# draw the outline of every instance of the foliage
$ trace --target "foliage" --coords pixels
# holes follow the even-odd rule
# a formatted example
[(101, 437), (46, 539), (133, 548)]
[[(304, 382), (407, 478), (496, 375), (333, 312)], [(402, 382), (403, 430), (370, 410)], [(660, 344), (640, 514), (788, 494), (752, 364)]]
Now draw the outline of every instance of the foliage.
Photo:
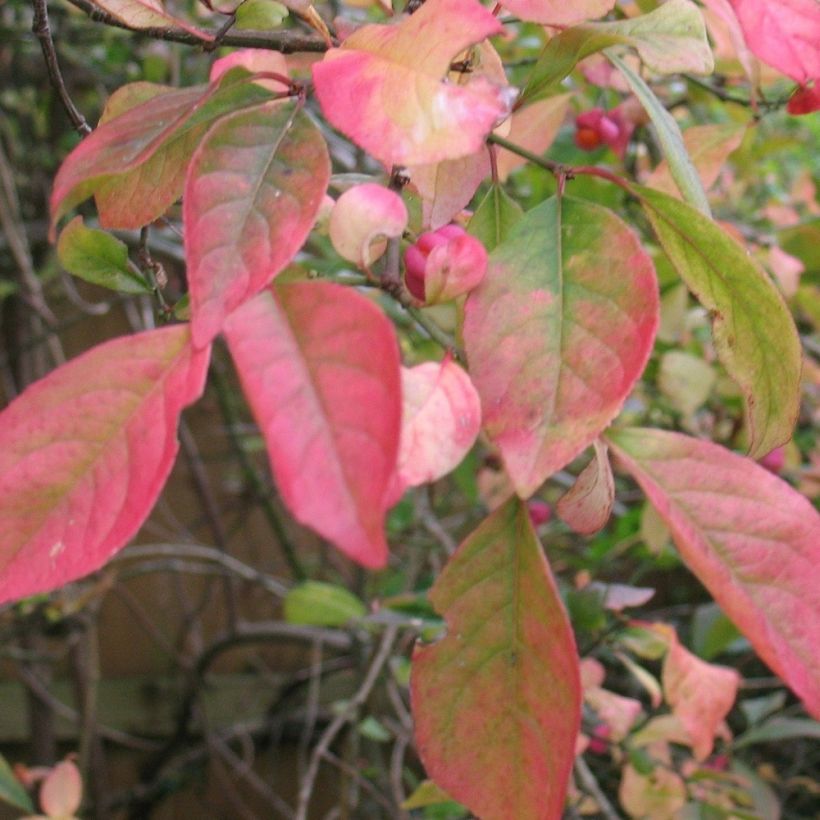
[[(52, 181), (50, 231), (65, 270), (129, 298), (153, 298), (155, 325), (87, 350), (27, 387), (0, 415), (0, 601), (11, 602), (50, 592), (101, 568), (136, 535), (156, 503), (177, 455), (180, 414), (201, 398), (223, 339), (266, 449), (278, 496), (292, 517), (365, 568), (385, 571), (374, 583), (372, 613), (353, 592), (305, 576), (299, 556), (288, 553), (294, 582), (285, 585), (284, 614), (291, 624), (342, 633), (365, 623), (373, 656), (359, 687), (328, 722), (303, 781), (295, 816), (305, 817), (322, 754), (365, 704), (388, 662), (399, 628), (419, 637), (409, 682), (416, 749), (429, 777), (403, 807), (495, 818), (558, 818), (565, 808), (615, 817), (614, 800), (631, 816), (771, 816), (771, 791), (733, 752), (769, 738), (816, 735), (816, 721), (761, 712), (734, 745), (728, 724), (743, 676), (715, 660), (740, 634), (816, 720), (820, 718), (820, 523), (815, 439), (818, 324), (817, 201), (798, 154), (767, 159), (781, 132), (818, 138), (818, 125), (785, 117), (818, 109), (820, 7), (812, 0), (728, 0), (651, 2), (504, 0), (491, 11), (475, 0), (425, 0), (386, 20), (383, 5), (369, 5), (336, 20), (337, 39), (309, 2), (283, 4), (319, 32), (310, 38), (286, 27), (213, 61), (206, 82), (180, 88), (138, 79), (113, 92), (98, 124), (65, 156)], [(632, 621), (622, 611), (646, 606), (655, 588), (618, 583), (606, 566), (634, 544), (647, 544), (637, 575), (681, 560), (714, 599), (698, 630), (660, 615)], [(149, 0), (76, 0), (105, 23), (213, 48), (232, 42), (235, 4), (200, 20)], [(408, 503), (447, 556), (441, 573), (404, 589), (389, 552), (405, 538)], [(184, 236), (185, 296), (176, 300), (149, 249), (150, 234), (167, 224)], [(458, 548), (438, 515), (461, 504), (468, 533)], [(375, 743), (391, 734), (370, 714), (357, 729)], [(600, 787), (595, 757), (607, 758), (619, 785)], [(86, 130), (57, 71), (52, 78), (80, 132)], [(111, 231), (141, 231), (136, 256)], [(798, 203), (784, 213), (771, 202), (777, 185)], [(47, 58), (56, 56), (46, 20), (38, 31)], [(80, 789), (74, 780), (63, 815), (77, 812)], [(785, 446), (791, 467), (775, 464)], [(635, 506), (636, 484), (649, 505)], [(572, 107), (576, 129), (562, 128)]]

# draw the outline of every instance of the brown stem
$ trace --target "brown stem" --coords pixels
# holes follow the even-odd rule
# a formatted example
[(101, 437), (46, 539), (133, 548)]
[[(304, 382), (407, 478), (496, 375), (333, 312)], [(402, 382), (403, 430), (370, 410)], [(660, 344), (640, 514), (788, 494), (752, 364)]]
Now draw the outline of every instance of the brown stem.
[(74, 104), (67, 90), (60, 70), (57, 56), (50, 28), (46, 0), (32, 0), (34, 13), (33, 25), (32, 30), (40, 42), (44, 57), (49, 78), (75, 129), (83, 136), (89, 134), (92, 129)]
[[(322, 38), (293, 31), (261, 31), (244, 30), (226, 32), (219, 45), (236, 47), (266, 49), (286, 53), (308, 52), (321, 53), (328, 49), (327, 44)], [(90, 0), (68, 0), (72, 5), (86, 13), (93, 20), (111, 26), (133, 31), (149, 38), (204, 47), (209, 41), (179, 27), (173, 26), (135, 29), (96, 7)]]

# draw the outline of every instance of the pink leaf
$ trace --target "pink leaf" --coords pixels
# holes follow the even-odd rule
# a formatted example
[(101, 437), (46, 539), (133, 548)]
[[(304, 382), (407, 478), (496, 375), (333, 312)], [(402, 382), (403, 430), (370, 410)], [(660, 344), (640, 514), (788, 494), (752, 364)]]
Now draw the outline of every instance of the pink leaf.
[(684, 648), (674, 633), (663, 665), (662, 682), (666, 700), (688, 733), (695, 758), (702, 761), (712, 752), (715, 736), (734, 703), (741, 678), (736, 670), (705, 662)]
[[(491, 169), (488, 147), (483, 144), (477, 152), (455, 159), (407, 168), (413, 185), (422, 198), (422, 225), (434, 230), (447, 224), (468, 205), (482, 181), (490, 175)], [(489, 42), (484, 41), (470, 51), (471, 71), (450, 71), (446, 78), (449, 84), (465, 86), (482, 78), (501, 86), (508, 85), (503, 65), (498, 54)], [(509, 120), (500, 126), (506, 134), (509, 129)]]
[(592, 442), (617, 413), (643, 369), (652, 347), (658, 316), (658, 297), (653, 265), (631, 230), (610, 211), (586, 201), (553, 198), (536, 207), (517, 222), (510, 236), (492, 252), (485, 281), (466, 299), (464, 337), (473, 380), (481, 397), (485, 430), (499, 449), (519, 496), (528, 497), (550, 475), (564, 466)]
[(607, 436), (614, 451), (648, 496), (669, 527), (683, 559), (751, 643), (762, 659), (798, 694), (815, 717), (820, 717), (820, 657), (816, 651), (820, 637), (820, 565), (817, 560), (817, 548), (820, 543), (820, 516), (810, 503), (783, 481), (753, 462), (711, 443), (660, 430), (632, 429), (614, 431)]
[(815, 0), (730, 0), (748, 45), (752, 52), (763, 61), (802, 85), (812, 79), (820, 78), (820, 4)]
[(440, 363), (428, 362), (412, 368), (402, 368), (403, 414), (398, 464), (399, 478), (405, 486), (415, 486), (436, 480), (457, 467), (474, 443), (480, 430), (480, 401), (467, 373), (449, 358)]
[(180, 410), (200, 396), (206, 374), (209, 351), (192, 352), (187, 326), (172, 326), (106, 342), (66, 364), (28, 388), (0, 414), (0, 601), (15, 599), (56, 588), (98, 569), (136, 533), (151, 509), (169, 473), (177, 452), (176, 428)]
[(514, 95), (508, 87), (501, 87), (481, 77), (464, 86), (442, 83), (454, 57), (475, 43), (502, 31), (501, 24), (475, 0), (428, 0), (418, 11), (394, 25), (366, 25), (347, 38), (341, 48), (328, 50), (323, 61), (313, 66), (313, 80), (324, 115), (332, 124), (388, 167), (395, 164), (418, 165), (462, 157), (477, 152), (496, 121), (507, 114)]
[(367, 183), (352, 187), (341, 195), (334, 206), (330, 216), (329, 233), (334, 248), (342, 257), (365, 269), (369, 269), (371, 263), (382, 255), (386, 247), (385, 238), (400, 238), (408, 222), (407, 209), (401, 197), (393, 191), (378, 184)]
[(56, 765), (45, 778), (40, 791), (40, 804), (41, 808), (49, 818), (58, 818), (62, 820), (72, 817), (78, 812), (82, 799), (82, 783), (79, 771), (73, 762), (66, 760)]
[(526, 505), (513, 497), (491, 515), (458, 549), (430, 592), (431, 602), (447, 621), (447, 635), (431, 646), (418, 647), (412, 661), (411, 691), (418, 749), (427, 771), (440, 786), (481, 818), (556, 818), (561, 816), (580, 722), (581, 694), (577, 657), (572, 631), (553, 579), (529, 519)]
[(313, 227), (326, 191), (331, 168), (324, 139), (297, 101), (273, 101), (220, 119), (209, 132), (192, 159), (188, 172), (184, 200), (185, 242), (191, 300), (193, 340), (196, 345), (207, 345), (220, 331), (227, 315), (267, 285), (294, 257)]
[(591, 535), (605, 526), (611, 514), (614, 498), (614, 481), (608, 457), (606, 445), (597, 440), (593, 442), (594, 454), (592, 459), (578, 476), (574, 485), (558, 502), (557, 507), (558, 514), (572, 529), (581, 534)]
[(502, 0), (501, 4), (513, 14), (523, 20), (563, 27), (573, 26), (586, 21), (602, 17), (610, 11), (615, 5), (615, 0), (576, 0), (570, 3), (563, 0)]
[(224, 330), (248, 400), (267, 443), (272, 470), (285, 503), (297, 519), (325, 537), (358, 562), (369, 567), (383, 567), (388, 554), (383, 529), (388, 485), (396, 466), (401, 420), (399, 361), (398, 347), (392, 324), (370, 300), (347, 288), (328, 283), (293, 283), (260, 294), (229, 316)]

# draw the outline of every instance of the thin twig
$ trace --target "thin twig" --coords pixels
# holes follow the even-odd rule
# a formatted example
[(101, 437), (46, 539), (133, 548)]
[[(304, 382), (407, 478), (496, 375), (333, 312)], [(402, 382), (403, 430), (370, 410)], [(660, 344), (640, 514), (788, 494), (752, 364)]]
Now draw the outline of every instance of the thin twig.
[(57, 56), (50, 28), (47, 7), (47, 0), (32, 0), (34, 12), (32, 31), (39, 39), (50, 81), (75, 129), (84, 137), (92, 131), (85, 118), (76, 107), (67, 90), (60, 70)]
[[(255, 48), (277, 51), (285, 54), (303, 52), (321, 53), (328, 49), (327, 43), (319, 37), (294, 31), (264, 31), (239, 30), (226, 33), (220, 41), (220, 45), (244, 48)], [(173, 26), (136, 29), (102, 11), (89, 0), (67, 0), (74, 6), (87, 14), (92, 20), (111, 26), (135, 32), (147, 38), (205, 47), (211, 41), (179, 27)]]
[(320, 764), (339, 732), (353, 718), (360, 707), (364, 705), (377, 681), (380, 673), (389, 656), (398, 633), (398, 626), (391, 625), (386, 628), (379, 646), (362, 684), (348, 703), (345, 709), (339, 713), (327, 727), (313, 751), (307, 773), (301, 783), (295, 820), (306, 820), (310, 800)]

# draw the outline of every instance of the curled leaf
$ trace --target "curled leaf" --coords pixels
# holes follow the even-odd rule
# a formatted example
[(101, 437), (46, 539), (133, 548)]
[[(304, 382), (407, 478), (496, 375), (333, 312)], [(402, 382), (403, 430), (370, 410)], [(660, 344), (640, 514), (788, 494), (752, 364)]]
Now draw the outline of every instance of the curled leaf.
[(368, 183), (349, 188), (338, 199), (331, 212), (329, 226), (329, 235), (335, 250), (344, 258), (362, 268), (369, 269), (370, 265), (383, 254), (386, 247), (385, 238), (396, 238), (401, 236), (408, 222), (408, 214), (402, 198), (396, 193), (378, 184)]

